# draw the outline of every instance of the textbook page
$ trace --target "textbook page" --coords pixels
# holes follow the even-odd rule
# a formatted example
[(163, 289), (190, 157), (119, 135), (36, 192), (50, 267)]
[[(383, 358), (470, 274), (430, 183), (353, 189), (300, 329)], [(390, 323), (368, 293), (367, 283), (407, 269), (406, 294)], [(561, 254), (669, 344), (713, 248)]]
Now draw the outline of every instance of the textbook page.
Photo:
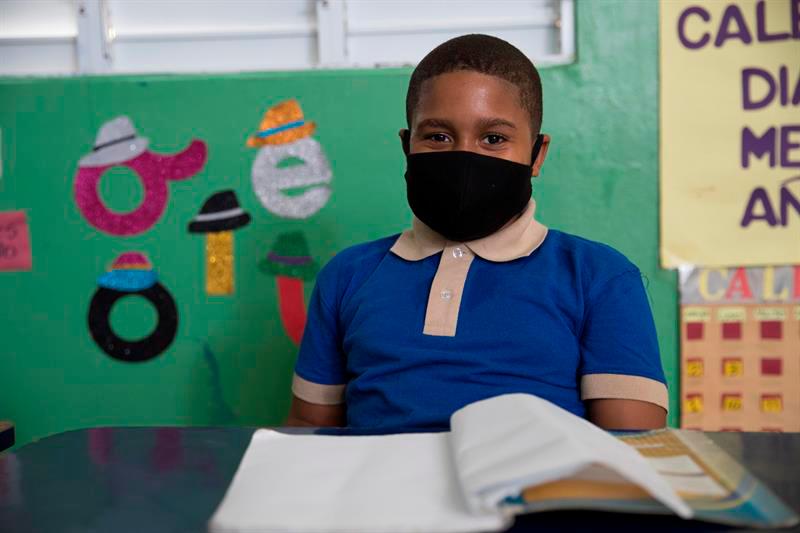
[(269, 430), (257, 430), (225, 496), (210, 523), (210, 531), (217, 533), (295, 532), (312, 533), (330, 532), (373, 533), (429, 532), (434, 533), (492, 531), (505, 529), (511, 522), (497, 511), (478, 513), (470, 511), (463, 497), (450, 455), (449, 433), (430, 433), (370, 436), (288, 435)]
[[(642, 432), (629, 432), (616, 435), (618, 439), (634, 449), (651, 464), (693, 510), (695, 519), (750, 528), (775, 528), (796, 525), (800, 518), (769, 489), (701, 432), (670, 429), (661, 429)], [(661, 514), (669, 511), (636, 485), (597, 479), (578, 479), (573, 477), (526, 488), (518, 497), (505, 500), (502, 506), (506, 511), (515, 514), (555, 510), (578, 509)]]
[(623, 485), (633, 483), (683, 519), (692, 517), (692, 510), (650, 463), (631, 447), (585, 420), (543, 399), (528, 394), (508, 394), (473, 403), (454, 413), (451, 419), (453, 457), (465, 497), (473, 511), (496, 509), (508, 498), (517, 498), (527, 488), (566, 478), (598, 481)]

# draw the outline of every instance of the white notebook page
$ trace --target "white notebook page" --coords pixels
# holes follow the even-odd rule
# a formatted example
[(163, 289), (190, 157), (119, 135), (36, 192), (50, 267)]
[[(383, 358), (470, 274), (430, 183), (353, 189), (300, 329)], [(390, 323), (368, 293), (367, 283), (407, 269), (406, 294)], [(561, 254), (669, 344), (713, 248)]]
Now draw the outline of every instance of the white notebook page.
[(339, 436), (287, 435), (268, 430), (259, 430), (254, 435), (230, 487), (210, 523), (210, 530), (215, 533), (296, 532), (371, 532), (427, 532), (434, 533), (502, 530), (511, 522), (495, 513), (481, 515), (470, 512), (462, 495), (450, 456), (449, 433), (406, 434), (382, 436)]

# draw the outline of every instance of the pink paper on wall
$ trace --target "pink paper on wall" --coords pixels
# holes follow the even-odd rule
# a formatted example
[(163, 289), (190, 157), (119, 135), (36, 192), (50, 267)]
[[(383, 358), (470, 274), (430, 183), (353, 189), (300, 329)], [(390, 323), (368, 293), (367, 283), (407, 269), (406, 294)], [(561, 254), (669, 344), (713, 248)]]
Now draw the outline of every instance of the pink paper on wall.
[(25, 211), (8, 211), (0, 213), (0, 271), (29, 271), (32, 267), (32, 259), (29, 230)]

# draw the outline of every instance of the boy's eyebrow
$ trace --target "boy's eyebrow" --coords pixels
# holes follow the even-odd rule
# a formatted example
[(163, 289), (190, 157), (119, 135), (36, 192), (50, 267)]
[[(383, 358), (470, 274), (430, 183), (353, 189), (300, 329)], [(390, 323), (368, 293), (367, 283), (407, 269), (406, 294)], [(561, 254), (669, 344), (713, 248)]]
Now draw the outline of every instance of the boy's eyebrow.
[(417, 129), (430, 128), (436, 128), (453, 129), (453, 126), (451, 122), (445, 119), (433, 118), (429, 118), (421, 121), (417, 124)]
[[(518, 129), (514, 123), (502, 118), (496, 117), (491, 117), (478, 120), (478, 129), (484, 130), (502, 126), (514, 129)], [(416, 125), (417, 129), (430, 128), (439, 128), (453, 130), (453, 125), (449, 120), (437, 118), (429, 118), (421, 121)]]
[(490, 129), (496, 127), (504, 126), (513, 129), (517, 128), (515, 124), (505, 119), (499, 118), (486, 118), (478, 121), (479, 129)]

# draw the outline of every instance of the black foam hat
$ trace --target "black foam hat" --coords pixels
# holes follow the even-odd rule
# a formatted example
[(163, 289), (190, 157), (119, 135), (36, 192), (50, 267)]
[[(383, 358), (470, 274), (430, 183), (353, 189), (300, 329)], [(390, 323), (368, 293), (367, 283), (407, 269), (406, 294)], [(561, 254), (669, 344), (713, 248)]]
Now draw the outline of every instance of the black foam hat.
[(189, 233), (204, 233), (228, 231), (247, 225), (251, 219), (250, 215), (242, 209), (233, 190), (224, 190), (213, 194), (204, 203), (199, 213), (193, 218), (188, 227)]

